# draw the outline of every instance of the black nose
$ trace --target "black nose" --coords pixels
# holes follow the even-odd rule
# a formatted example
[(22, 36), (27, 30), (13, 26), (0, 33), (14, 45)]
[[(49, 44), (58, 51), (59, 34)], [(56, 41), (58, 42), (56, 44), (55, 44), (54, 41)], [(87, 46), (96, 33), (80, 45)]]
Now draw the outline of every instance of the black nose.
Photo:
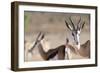
[(67, 37), (66, 39), (66, 43), (69, 43), (69, 39)]

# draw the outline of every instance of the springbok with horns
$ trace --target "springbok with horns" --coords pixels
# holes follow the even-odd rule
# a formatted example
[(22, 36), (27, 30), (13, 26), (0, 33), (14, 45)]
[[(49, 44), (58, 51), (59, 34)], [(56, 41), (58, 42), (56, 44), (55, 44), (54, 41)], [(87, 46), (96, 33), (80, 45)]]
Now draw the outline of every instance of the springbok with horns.
[[(66, 40), (66, 44), (62, 45), (52, 49), (50, 49), (46, 52), (43, 50), (47, 48), (44, 48), (42, 42), (44, 39), (44, 34), (43, 34), (40, 32), (36, 40), (34, 45), (33, 45), (29, 51), (29, 52), (33, 53), (32, 52), (36, 46), (38, 46), (39, 52), (39, 53), (43, 59), (44, 60), (48, 60), (53, 59), (56, 55), (57, 57), (57, 59), (61, 60), (66, 59), (65, 55), (66, 56), (67, 55), (67, 59), (73, 59), (75, 57), (80, 58), (78, 59), (83, 58), (90, 58), (90, 40), (86, 41), (85, 43), (81, 45), (80, 42), (80, 35), (81, 31), (84, 26), (85, 22), (81, 22), (81, 17), (80, 20), (79, 19), (78, 23), (76, 28), (75, 26), (71, 18), (71, 16), (69, 19), (71, 23), (71, 25), (66, 22), (68, 21), (65, 21), (67, 27), (71, 30), (73, 38), (74, 38), (74, 43), (75, 41), (76, 46), (70, 45), (69, 42), (68, 37)], [(71, 55), (74, 55), (74, 57), (71, 57)]]
[(64, 45), (59, 46), (55, 48), (50, 48), (46, 53), (45, 49), (47, 49), (43, 47), (43, 41), (46, 39), (44, 37), (46, 36), (44, 34), (40, 32), (36, 40), (34, 45), (33, 46), (29, 51), (29, 52), (33, 53), (32, 52), (37, 45), (38, 47), (39, 53), (43, 59), (44, 60), (55, 60), (56, 59), (61, 60), (65, 59), (65, 50), (66, 46)]
[[(68, 28), (68, 30), (69, 28), (71, 32), (75, 43), (75, 47), (73, 46), (75, 48), (76, 52), (78, 55), (86, 58), (86, 57), (89, 58), (90, 58), (90, 40), (88, 40), (83, 44), (81, 46), (80, 41), (80, 34), (82, 29), (83, 29), (85, 22), (82, 22), (81, 17), (80, 18), (77, 25), (74, 24), (71, 18), (71, 16), (69, 19), (71, 23), (72, 24), (68, 24), (67, 20), (66, 22), (65, 20), (66, 25)], [(68, 46), (69, 50), (70, 49), (72, 48)], [(75, 28), (75, 26), (76, 26), (76, 27)], [(75, 53), (74, 54), (75, 56)]]

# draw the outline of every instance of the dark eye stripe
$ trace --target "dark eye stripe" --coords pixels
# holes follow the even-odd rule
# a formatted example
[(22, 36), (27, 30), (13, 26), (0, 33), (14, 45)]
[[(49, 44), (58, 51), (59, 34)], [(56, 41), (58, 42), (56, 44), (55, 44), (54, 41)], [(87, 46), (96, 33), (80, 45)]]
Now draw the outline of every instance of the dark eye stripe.
[(74, 36), (73, 32), (72, 35), (73, 36)]

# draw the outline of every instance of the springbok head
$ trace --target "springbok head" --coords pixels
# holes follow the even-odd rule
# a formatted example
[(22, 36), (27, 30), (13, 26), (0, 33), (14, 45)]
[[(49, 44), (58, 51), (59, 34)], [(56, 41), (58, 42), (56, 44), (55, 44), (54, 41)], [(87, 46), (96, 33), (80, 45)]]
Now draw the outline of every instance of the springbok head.
[(69, 20), (71, 24), (70, 24), (65, 20), (66, 25), (68, 28), (68, 30), (69, 28), (71, 32), (74, 39), (74, 41), (76, 44), (77, 46), (80, 42), (80, 35), (81, 31), (84, 26), (85, 22), (82, 22), (81, 17), (80, 18), (76, 26), (75, 24), (74, 24), (70, 16), (69, 19)]
[(42, 39), (43, 41), (45, 34), (41, 32), (40, 32), (37, 37), (34, 44), (33, 45), (29, 51), (30, 52), (32, 53), (33, 49), (37, 46), (37, 44), (41, 42)]

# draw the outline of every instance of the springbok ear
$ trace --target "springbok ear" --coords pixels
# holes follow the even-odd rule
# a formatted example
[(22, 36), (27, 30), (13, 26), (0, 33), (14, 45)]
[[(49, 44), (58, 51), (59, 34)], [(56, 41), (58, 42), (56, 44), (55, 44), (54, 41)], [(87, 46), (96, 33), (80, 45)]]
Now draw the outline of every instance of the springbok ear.
[(72, 25), (70, 25), (65, 21), (67, 27), (71, 30), (72, 30), (74, 29), (70, 26)]
[(85, 22), (78, 24), (77, 29), (81, 29), (79, 30), (83, 29)]
[(82, 29), (83, 29), (85, 22), (83, 22), (81, 28)]

